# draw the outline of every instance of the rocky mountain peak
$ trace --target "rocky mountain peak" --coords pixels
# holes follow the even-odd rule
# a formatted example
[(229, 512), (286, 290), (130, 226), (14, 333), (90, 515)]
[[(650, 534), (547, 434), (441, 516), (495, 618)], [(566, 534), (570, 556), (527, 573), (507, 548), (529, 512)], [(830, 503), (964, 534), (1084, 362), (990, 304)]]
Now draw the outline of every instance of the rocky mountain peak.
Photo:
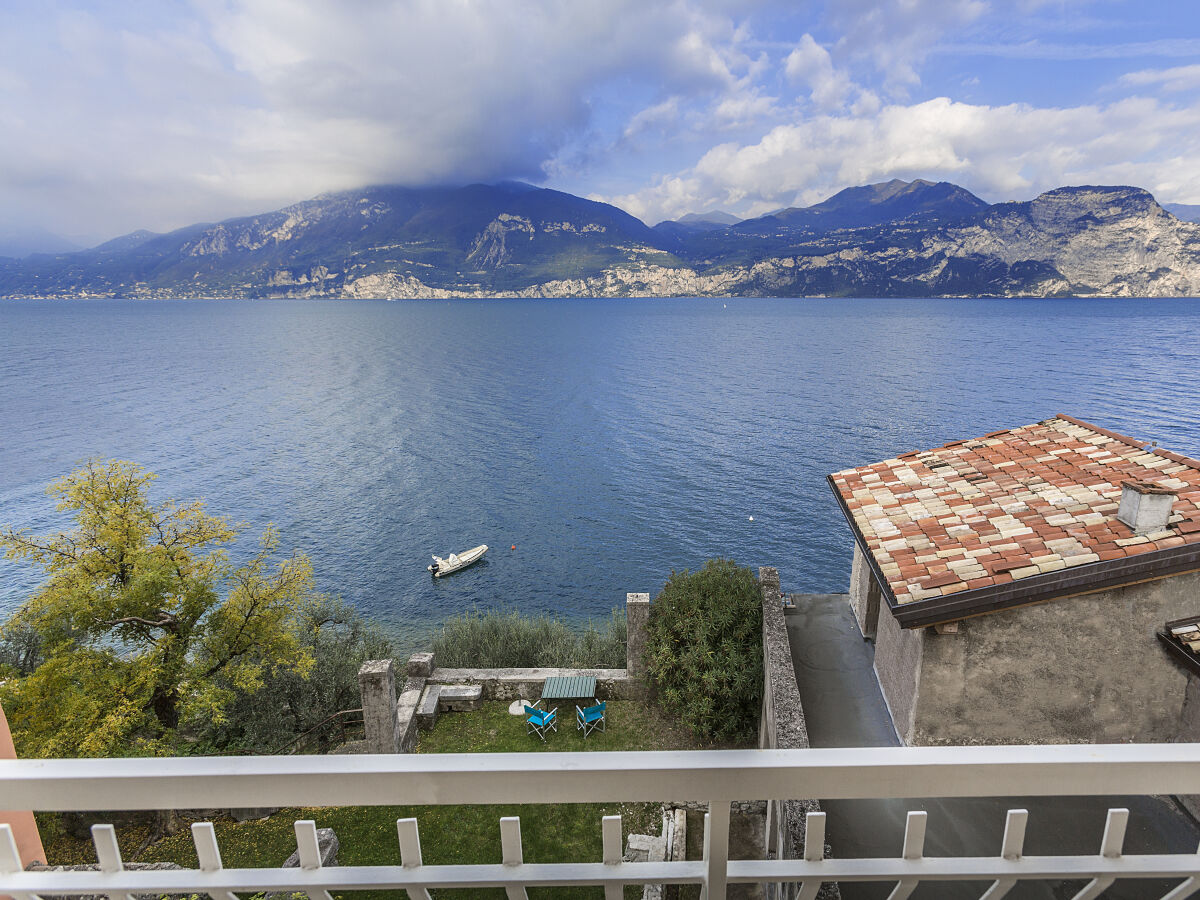
[(1030, 216), (1039, 227), (1055, 231), (1094, 225), (1109, 224), (1132, 217), (1159, 217), (1168, 215), (1147, 190), (1126, 186), (1079, 186), (1058, 188), (1042, 194), (1030, 202)]

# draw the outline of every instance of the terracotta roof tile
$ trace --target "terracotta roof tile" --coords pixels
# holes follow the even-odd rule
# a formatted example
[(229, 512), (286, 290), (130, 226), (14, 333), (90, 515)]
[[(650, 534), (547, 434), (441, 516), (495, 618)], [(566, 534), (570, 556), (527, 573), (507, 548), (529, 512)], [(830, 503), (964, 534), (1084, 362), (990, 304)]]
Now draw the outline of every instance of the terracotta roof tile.
[[(989, 434), (980, 439), (955, 441), (929, 451), (912, 451), (882, 462), (834, 473), (830, 478), (899, 604), (1005, 583), (1061, 569), (1200, 542), (1200, 462), (1061, 414), (1044, 422)], [(1116, 518), (1123, 483), (1130, 480), (1151, 482), (1179, 492), (1166, 530), (1138, 536)]]

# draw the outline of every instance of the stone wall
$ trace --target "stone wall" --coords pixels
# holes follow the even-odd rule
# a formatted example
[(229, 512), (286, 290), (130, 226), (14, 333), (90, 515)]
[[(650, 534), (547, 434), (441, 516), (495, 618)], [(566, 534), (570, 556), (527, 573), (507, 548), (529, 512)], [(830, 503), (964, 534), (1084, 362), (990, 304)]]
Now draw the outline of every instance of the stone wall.
[(646, 593), (628, 593), (626, 603), (627, 631), (626, 643), (627, 649), (627, 671), (631, 677), (641, 677), (645, 675), (645, 651), (646, 633), (650, 608), (650, 595)]
[[(365, 739), (355, 752), (374, 753), (412, 752), (416, 743), (422, 702), (434, 707), (434, 716), (426, 717), (425, 728), (436, 718), (437, 701), (430, 692), (441, 686), (480, 685), (482, 699), (508, 701), (519, 699), (532, 700), (540, 697), (546, 677), (590, 676), (596, 678), (596, 697), (600, 700), (640, 700), (646, 696), (644, 651), (650, 599), (647, 593), (629, 593), (627, 597), (627, 669), (513, 668), (507, 669), (459, 668), (435, 668), (434, 653), (415, 653), (406, 664), (406, 681), (397, 697), (395, 666), (393, 660), (368, 660), (359, 669), (360, 692), (364, 714)], [(442, 708), (457, 708), (454, 703), (446, 702)]]
[[(1131, 586), (1002, 611), (961, 621), (956, 633), (937, 634), (931, 629), (908, 632), (894, 643), (885, 638), (885, 620), (895, 621), (885, 612), (881, 618), (875, 658), (880, 680), (903, 738), (910, 744), (951, 744), (1169, 742), (1178, 739), (1184, 726), (1186, 674), (1161, 646), (1154, 634), (1166, 621), (1200, 613), (1200, 574), (1191, 573)], [(904, 689), (910, 682), (916, 689), (911, 719), (903, 719)]]
[[(807, 749), (810, 745), (783, 610), (783, 601), (778, 570), (772, 567), (759, 567), (759, 579), (763, 602), (763, 663), (764, 677), (763, 700), (759, 739), (759, 749)], [(770, 858), (795, 859), (803, 857), (806, 813), (821, 811), (816, 799), (784, 799), (768, 798), (765, 811), (766, 847)], [(773, 898), (792, 897), (796, 885), (768, 885), (767, 896)], [(836, 885), (825, 885), (819, 897), (838, 898)]]
[(511, 701), (517, 699), (535, 699), (539, 697), (546, 677), (590, 676), (597, 679), (597, 698), (601, 700), (618, 700), (641, 699), (645, 694), (644, 684), (624, 669), (517, 668), (509, 669), (454, 669), (437, 667), (433, 669), (427, 682), (438, 684), (478, 684), (483, 687), (483, 699)]

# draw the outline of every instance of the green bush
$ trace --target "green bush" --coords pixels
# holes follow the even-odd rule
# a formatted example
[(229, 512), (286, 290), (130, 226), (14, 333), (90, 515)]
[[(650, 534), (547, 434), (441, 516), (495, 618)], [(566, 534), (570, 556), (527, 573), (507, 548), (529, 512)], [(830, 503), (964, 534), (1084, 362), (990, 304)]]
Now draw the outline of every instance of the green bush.
[[(323, 597), (302, 606), (297, 615), (298, 640), (315, 662), (307, 677), (285, 667), (272, 671), (257, 690), (249, 691), (231, 686), (235, 694), (222, 723), (214, 723), (204, 738), (206, 749), (221, 750), (241, 749), (270, 754), (340, 710), (355, 709), (362, 705), (357, 671), (364, 660), (392, 657), (393, 647), (385, 633), (346, 602), (336, 598)], [(328, 741), (336, 741), (338, 732), (332, 728), (316, 734), (320, 751), (329, 750)]]
[(552, 667), (583, 668), (624, 668), (626, 664), (626, 620), (623, 610), (614, 609), (607, 622), (597, 625), (590, 621), (580, 630), (573, 629), (561, 620), (547, 615), (529, 616), (513, 611), (469, 612), (447, 620), (432, 642), (437, 665), (442, 667), (491, 668)]
[(754, 740), (759, 724), (763, 678), (762, 641), (762, 600), (757, 580), (750, 569), (739, 567), (732, 560), (710, 559), (698, 572), (674, 572), (650, 608), (647, 630), (647, 668), (661, 704), (674, 713), (699, 736), (706, 739)]

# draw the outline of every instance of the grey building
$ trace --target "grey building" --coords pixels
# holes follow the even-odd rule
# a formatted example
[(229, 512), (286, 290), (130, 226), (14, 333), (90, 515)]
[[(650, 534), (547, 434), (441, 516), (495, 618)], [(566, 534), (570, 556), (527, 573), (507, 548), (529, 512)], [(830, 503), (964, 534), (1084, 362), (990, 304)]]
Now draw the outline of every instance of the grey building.
[(1200, 690), (1194, 682), (1200, 662), (1183, 633), (1191, 621), (1200, 621), (1200, 462), (1061, 414), (1046, 421), (834, 473), (828, 478), (855, 537), (850, 597), (863, 636), (875, 641), (875, 668), (898, 733), (907, 744), (1042, 743), (1200, 740)]

